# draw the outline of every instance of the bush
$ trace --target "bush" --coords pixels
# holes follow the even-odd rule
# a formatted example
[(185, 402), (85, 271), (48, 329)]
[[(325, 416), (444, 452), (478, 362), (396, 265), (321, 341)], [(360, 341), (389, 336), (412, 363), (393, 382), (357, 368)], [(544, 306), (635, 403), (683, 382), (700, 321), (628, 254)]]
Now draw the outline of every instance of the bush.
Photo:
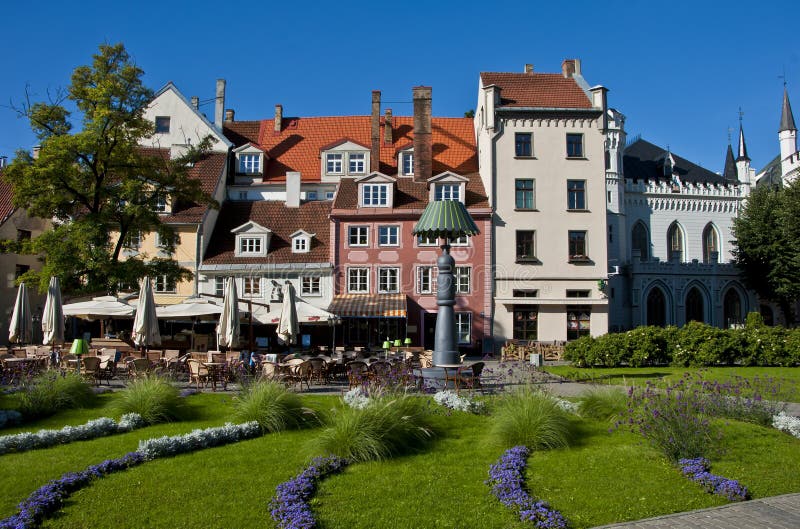
[(595, 341), (594, 337), (587, 335), (566, 344), (564, 351), (564, 359), (571, 362), (578, 367), (591, 367), (594, 363), (594, 354), (593, 352)]
[(627, 408), (627, 396), (625, 392), (613, 387), (594, 387), (584, 393), (580, 399), (578, 405), (578, 414), (583, 417), (591, 418), (603, 421), (610, 420), (622, 414)]
[(526, 387), (510, 393), (500, 399), (491, 433), (499, 445), (506, 446), (524, 445), (531, 449), (543, 448), (547, 449), (567, 446), (570, 438), (570, 425), (568, 413), (556, 400), (542, 392)]
[(316, 452), (335, 455), (354, 462), (386, 459), (412, 449), (421, 449), (434, 435), (429, 423), (424, 399), (405, 395), (371, 399), (370, 404), (363, 408), (340, 407), (335, 409), (331, 417), (331, 422), (311, 444), (311, 449)]
[(121, 392), (119, 397), (114, 404), (114, 408), (119, 414), (135, 413), (141, 416), (144, 422), (150, 425), (180, 419), (183, 402), (179, 395), (179, 391), (163, 378), (153, 376), (137, 380), (129, 384), (126, 389)]
[(272, 381), (259, 381), (245, 388), (240, 394), (235, 403), (235, 420), (245, 422), (256, 421), (263, 433), (269, 433), (315, 425), (319, 425), (319, 418), (315, 411), (303, 405), (299, 396), (287, 390), (283, 384)]
[(667, 338), (667, 333), (664, 328), (653, 326), (639, 327), (625, 333), (627, 344), (627, 348), (630, 353), (630, 357), (626, 360), (629, 366), (638, 367), (649, 365), (665, 364), (669, 362), (669, 346)]
[(74, 373), (69, 373), (63, 376), (53, 371), (48, 371), (34, 378), (31, 385), (19, 394), (19, 410), (25, 419), (31, 419), (45, 417), (53, 414), (62, 409), (81, 408), (88, 407), (94, 403), (96, 398), (90, 386), (78, 375)]

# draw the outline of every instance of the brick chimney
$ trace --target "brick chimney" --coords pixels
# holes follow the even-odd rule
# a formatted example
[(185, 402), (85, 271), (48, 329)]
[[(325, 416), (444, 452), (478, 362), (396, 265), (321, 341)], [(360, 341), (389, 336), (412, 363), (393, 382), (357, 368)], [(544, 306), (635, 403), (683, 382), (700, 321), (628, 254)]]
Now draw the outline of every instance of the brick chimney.
[(223, 79), (217, 79), (216, 84), (215, 113), (215, 125), (217, 129), (222, 130), (223, 120), (223, 115), (225, 103), (225, 99), (226, 81)]
[(282, 129), (283, 109), (282, 104), (275, 104), (274, 121), (274, 133), (280, 133)]
[(191, 96), (191, 105), (195, 110), (199, 110), (199, 97), (197, 96)]
[(393, 143), (392, 120), (392, 110), (388, 108), (385, 110), (384, 125), (384, 142), (386, 145), (390, 145)]
[(227, 123), (231, 123), (235, 121), (234, 117), (236, 112), (232, 109), (226, 109), (225, 114), (225, 122)]
[(579, 59), (565, 59), (562, 63), (562, 73), (565, 78), (572, 78), (574, 74), (581, 75), (581, 68)]
[(414, 132), (413, 147), (414, 181), (425, 182), (432, 176), (432, 154), (431, 115), (432, 87), (418, 86), (413, 88), (413, 116)]
[(524, 72), (528, 74), (532, 74), (534, 71), (534, 65), (532, 64), (526, 63), (524, 68)]
[(370, 169), (373, 173), (379, 170), (380, 154), (380, 118), (381, 92), (377, 90), (372, 90), (372, 97), (371, 122), (371, 140), (370, 163)]

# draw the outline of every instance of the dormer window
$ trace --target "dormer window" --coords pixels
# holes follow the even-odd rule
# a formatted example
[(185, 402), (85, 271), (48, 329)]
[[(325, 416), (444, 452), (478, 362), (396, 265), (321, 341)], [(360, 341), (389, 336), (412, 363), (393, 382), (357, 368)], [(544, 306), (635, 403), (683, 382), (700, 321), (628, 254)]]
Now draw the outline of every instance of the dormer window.
[(364, 207), (384, 207), (388, 206), (388, 184), (362, 184), (361, 202)]
[(263, 238), (259, 237), (247, 237), (243, 236), (239, 238), (239, 255), (250, 254), (260, 254), (263, 252), (262, 248), (263, 242)]
[(365, 163), (366, 155), (363, 153), (350, 153), (348, 159), (349, 157), (349, 174), (365, 174)]
[(445, 200), (460, 200), (460, 184), (448, 183), (442, 184), (435, 184), (435, 196), (434, 200), (438, 201)]
[(410, 149), (400, 152), (399, 156), (398, 165), (400, 168), (400, 174), (404, 176), (413, 176), (414, 172), (414, 168), (413, 151)]
[(322, 176), (362, 176), (367, 174), (370, 164), (370, 148), (350, 140), (344, 139), (325, 146), (321, 148), (322, 172)]
[(292, 253), (306, 253), (310, 251), (311, 239), (315, 234), (308, 233), (302, 230), (299, 230), (291, 235), (292, 245)]
[(164, 194), (160, 194), (155, 197), (154, 211), (158, 213), (168, 213), (168, 207), (167, 198)]
[(236, 158), (236, 174), (244, 176), (251, 177), (258, 175), (262, 175), (264, 171), (264, 151), (252, 144), (248, 143), (234, 150)]
[(429, 192), (429, 201), (456, 200), (463, 203), (465, 195), (466, 178), (451, 172), (445, 172), (435, 176), (429, 180), (430, 185)]
[(343, 170), (343, 153), (329, 153), (326, 155), (327, 167), (326, 172), (329, 174), (342, 174)]
[(252, 221), (250, 221), (232, 230), (236, 237), (235, 257), (255, 257), (266, 256), (268, 249), (272, 231)]

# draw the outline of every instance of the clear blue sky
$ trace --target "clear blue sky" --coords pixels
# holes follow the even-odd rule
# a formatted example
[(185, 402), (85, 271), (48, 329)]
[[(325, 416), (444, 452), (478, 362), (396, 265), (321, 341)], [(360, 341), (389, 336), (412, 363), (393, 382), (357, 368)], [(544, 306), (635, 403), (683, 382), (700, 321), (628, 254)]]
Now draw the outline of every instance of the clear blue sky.
[[(237, 120), (270, 118), (276, 103), (283, 103), (286, 116), (369, 114), (371, 89), (380, 89), (395, 114), (411, 115), (411, 86), (432, 85), (434, 115), (458, 116), (475, 107), (479, 71), (522, 71), (524, 63), (533, 63), (537, 72), (558, 72), (563, 58), (580, 58), (586, 81), (610, 88), (609, 104), (626, 114), (628, 135), (638, 134), (716, 172), (722, 170), (729, 126), (734, 129), (734, 149), (738, 127), (738, 108), (742, 106), (749, 153), (757, 170), (778, 153), (777, 132), (783, 85), (779, 77), (785, 69), (790, 96), (800, 119), (800, 3), (795, 0), (750, 2), (551, 1), (341, 2), (237, 2), (105, 1), (9, 2), (4, 6), (0, 42), (3, 57), (0, 75), (0, 155), (11, 156), (18, 147), (30, 149), (35, 141), (26, 122), (9, 109), (9, 102), (21, 104), (27, 84), (37, 100), (46, 98), (48, 91), (67, 86), (73, 67), (88, 63), (101, 42), (123, 42), (145, 74), (145, 82), (155, 91), (171, 79), (187, 97), (213, 98), (216, 78), (227, 79), (227, 107), (235, 109)], [(213, 120), (212, 104), (201, 107)]]

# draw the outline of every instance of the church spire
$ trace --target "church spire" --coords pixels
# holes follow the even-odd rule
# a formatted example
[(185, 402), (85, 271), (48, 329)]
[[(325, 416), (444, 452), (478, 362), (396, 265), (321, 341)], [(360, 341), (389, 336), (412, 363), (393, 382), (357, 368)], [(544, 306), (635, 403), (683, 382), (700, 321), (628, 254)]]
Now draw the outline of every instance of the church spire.
[(793, 115), (790, 104), (786, 87), (784, 87), (784, 93), (782, 111), (779, 132), (788, 131), (795, 131), (796, 128)]
[(734, 183), (738, 181), (738, 173), (732, 150), (730, 143), (729, 144), (727, 150), (725, 163), (724, 167), (723, 178), (728, 182)]
[(741, 122), (740, 123), (739, 139), (738, 150), (738, 154), (737, 161), (744, 160), (751, 161), (748, 155), (744, 136), (743, 129)]

